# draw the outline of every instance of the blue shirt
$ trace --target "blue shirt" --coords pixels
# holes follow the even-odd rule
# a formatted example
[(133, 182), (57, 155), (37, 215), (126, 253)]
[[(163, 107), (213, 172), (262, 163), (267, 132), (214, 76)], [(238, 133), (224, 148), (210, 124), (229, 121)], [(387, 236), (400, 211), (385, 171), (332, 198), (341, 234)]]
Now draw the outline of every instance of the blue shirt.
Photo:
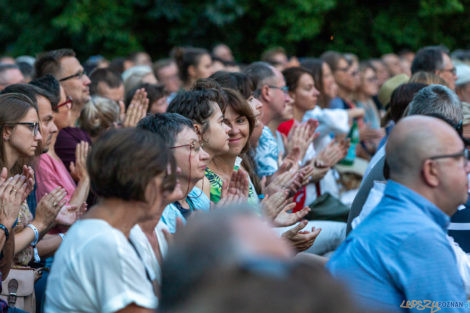
[[(356, 229), (352, 231), (345, 241), (337, 250), (327, 265), (333, 276), (343, 280), (360, 303), (366, 307), (394, 311), (407, 310), (399, 308), (404, 300), (459, 301), (467, 302), (463, 282), (457, 269), (456, 258), (446, 236), (449, 217), (432, 203), (419, 194), (404, 186), (393, 181), (388, 181), (382, 200), (372, 212)], [(442, 307), (440, 312), (465, 312), (465, 309), (447, 309)], [(419, 312), (416, 307), (410, 312)]]
[[(161, 217), (162, 222), (169, 228), (170, 233), (175, 233), (176, 229), (176, 222), (177, 218), (181, 218), (181, 220), (186, 224), (186, 219), (183, 215), (188, 215), (187, 211), (191, 211), (180, 207), (172, 203), (165, 207)], [(187, 201), (192, 204), (193, 208), (192, 209), (196, 211), (202, 210), (203, 211), (210, 211), (210, 201), (201, 189), (195, 186), (189, 193), (187, 197)]]
[(256, 153), (254, 157), (254, 160), (256, 164), (256, 170), (259, 177), (270, 176), (274, 174), (278, 169), (278, 164), (279, 150), (276, 139), (269, 128), (265, 125), (263, 128), (262, 134), (259, 139), (258, 145), (256, 149)]

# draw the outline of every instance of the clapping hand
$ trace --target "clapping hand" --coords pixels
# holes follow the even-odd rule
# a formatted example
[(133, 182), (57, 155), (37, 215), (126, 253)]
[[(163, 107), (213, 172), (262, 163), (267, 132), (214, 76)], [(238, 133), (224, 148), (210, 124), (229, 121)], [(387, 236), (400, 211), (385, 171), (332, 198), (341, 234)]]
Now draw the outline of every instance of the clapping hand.
[(243, 202), (247, 200), (249, 195), (249, 185), (248, 174), (241, 168), (238, 170), (233, 172), (229, 183), (228, 184), (224, 182), (222, 187), (221, 198), (217, 205), (219, 206), (226, 205), (232, 203), (238, 203)]
[(86, 167), (86, 161), (89, 151), (89, 146), (88, 142), (82, 141), (76, 146), (75, 155), (75, 162), (71, 162), (70, 165), (70, 172), (72, 177), (77, 181), (88, 178), (88, 173)]
[(123, 122), (123, 127), (135, 127), (140, 120), (146, 115), (148, 108), (149, 104), (149, 100), (146, 92), (144, 88), (141, 88), (136, 91), (126, 112), (125, 118)]
[(321, 230), (321, 228), (312, 227), (311, 231), (301, 231), (307, 225), (308, 221), (302, 220), (298, 225), (287, 231), (282, 234), (282, 237), (290, 242), (291, 245), (295, 248), (297, 252), (301, 252), (306, 250), (312, 246), (315, 240), (318, 236)]

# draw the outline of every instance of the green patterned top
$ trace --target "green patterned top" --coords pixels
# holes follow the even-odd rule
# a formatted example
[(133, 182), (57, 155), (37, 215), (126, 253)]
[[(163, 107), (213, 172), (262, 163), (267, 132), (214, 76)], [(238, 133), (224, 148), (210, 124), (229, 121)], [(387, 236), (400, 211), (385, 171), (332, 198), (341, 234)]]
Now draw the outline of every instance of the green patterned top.
[[(211, 202), (215, 203), (220, 202), (222, 189), (223, 181), (217, 174), (208, 168), (207, 167), (205, 171), (205, 175), (210, 183), (210, 198)], [(249, 190), (248, 203), (253, 205), (257, 205), (259, 201), (255, 190), (250, 179)], [(234, 170), (238, 170), (239, 166), (237, 164), (234, 168)]]

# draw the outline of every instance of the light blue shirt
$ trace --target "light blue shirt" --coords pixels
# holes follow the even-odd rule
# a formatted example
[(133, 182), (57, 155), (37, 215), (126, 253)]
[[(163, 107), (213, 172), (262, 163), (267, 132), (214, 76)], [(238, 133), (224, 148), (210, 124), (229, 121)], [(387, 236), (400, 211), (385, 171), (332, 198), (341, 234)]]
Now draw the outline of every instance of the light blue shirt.
[[(175, 233), (176, 229), (176, 222), (177, 218), (181, 218), (181, 219), (185, 225), (186, 220), (180, 211), (175, 204), (172, 203), (165, 207), (161, 217), (162, 222), (166, 225), (171, 233)], [(202, 211), (210, 211), (210, 201), (202, 190), (197, 187), (195, 187), (189, 192), (188, 197), (194, 206), (194, 209), (197, 211), (201, 210)]]
[[(463, 282), (457, 268), (456, 258), (446, 236), (449, 217), (432, 203), (419, 194), (404, 186), (393, 181), (388, 181), (382, 200), (366, 219), (355, 229), (350, 234), (345, 241), (337, 250), (327, 265), (333, 276), (343, 280), (360, 303), (366, 307), (394, 311), (410, 312), (399, 307), (404, 300), (461, 301), (465, 306), (466, 298)], [(441, 307), (441, 312), (467, 312), (464, 308), (450, 308)], [(411, 312), (421, 312), (415, 306)]]
[(256, 165), (256, 169), (257, 173), (260, 178), (264, 176), (270, 176), (274, 174), (278, 169), (278, 164), (279, 150), (276, 139), (269, 128), (266, 126), (263, 127), (262, 135), (260, 136), (258, 144), (254, 158)]

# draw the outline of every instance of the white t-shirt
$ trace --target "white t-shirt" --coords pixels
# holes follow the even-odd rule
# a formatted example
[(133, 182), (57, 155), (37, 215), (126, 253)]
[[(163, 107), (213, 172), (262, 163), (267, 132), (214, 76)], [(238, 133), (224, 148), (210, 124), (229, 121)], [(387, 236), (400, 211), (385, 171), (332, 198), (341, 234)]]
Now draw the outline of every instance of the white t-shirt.
[[(139, 225), (135, 225), (131, 230), (129, 238), (135, 246), (138, 251), (141, 258), (152, 281), (157, 280), (159, 285), (161, 283), (161, 270), (160, 265), (151, 245), (148, 240), (147, 237)], [(158, 241), (161, 254), (163, 258), (166, 254), (168, 247), (166, 240), (162, 231), (162, 229), (168, 230), (167, 226), (160, 220), (155, 229), (156, 236)]]
[(147, 277), (143, 262), (139, 258), (135, 250), (122, 232), (112, 227), (105, 220), (93, 219), (84, 219), (76, 222), (69, 230), (55, 256), (49, 277), (46, 293), (45, 312), (115, 312), (124, 308), (133, 303), (144, 308), (155, 309), (158, 303), (151, 284)]

